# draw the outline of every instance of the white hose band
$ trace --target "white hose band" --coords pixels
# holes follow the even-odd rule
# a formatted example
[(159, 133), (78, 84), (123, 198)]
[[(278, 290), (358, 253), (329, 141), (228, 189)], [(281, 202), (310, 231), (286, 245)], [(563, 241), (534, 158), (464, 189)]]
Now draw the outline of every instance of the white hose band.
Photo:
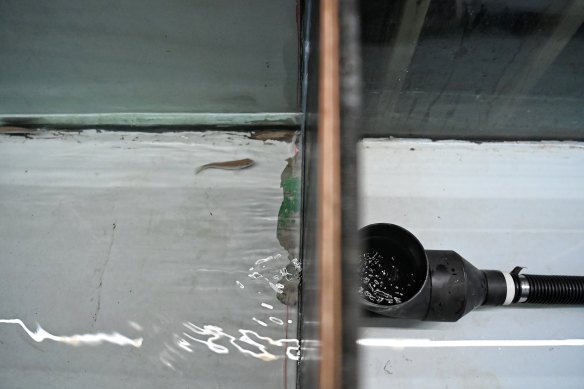
[(502, 273), (504, 276), (506, 283), (507, 290), (506, 291), (506, 297), (504, 303), (503, 301), (503, 305), (510, 305), (512, 302), (515, 296), (515, 284), (511, 275), (507, 273)]

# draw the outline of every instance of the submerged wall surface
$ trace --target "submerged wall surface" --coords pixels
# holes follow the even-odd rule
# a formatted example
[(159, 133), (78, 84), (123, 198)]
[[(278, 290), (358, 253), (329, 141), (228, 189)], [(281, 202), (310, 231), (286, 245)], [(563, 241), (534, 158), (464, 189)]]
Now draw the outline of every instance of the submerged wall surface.
[(298, 46), (296, 3), (292, 1), (255, 0), (250, 2), (161, 0), (131, 1), (93, 1), (73, 2), (61, 0), (53, 1), (8, 0), (0, 2), (0, 115), (32, 115), (114, 113), (291, 113), (299, 111), (297, 100)]

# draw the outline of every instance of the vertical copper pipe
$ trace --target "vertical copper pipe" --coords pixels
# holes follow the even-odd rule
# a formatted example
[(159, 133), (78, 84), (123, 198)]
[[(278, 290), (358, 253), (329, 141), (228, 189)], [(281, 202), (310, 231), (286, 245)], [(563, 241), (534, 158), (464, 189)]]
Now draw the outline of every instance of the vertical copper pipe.
[(319, 147), (319, 206), (318, 249), (320, 261), (320, 328), (321, 354), (319, 383), (321, 389), (341, 389), (342, 324), (341, 319), (341, 210), (340, 133), (339, 33), (339, 0), (321, 0), (320, 6), (319, 105), (318, 141)]

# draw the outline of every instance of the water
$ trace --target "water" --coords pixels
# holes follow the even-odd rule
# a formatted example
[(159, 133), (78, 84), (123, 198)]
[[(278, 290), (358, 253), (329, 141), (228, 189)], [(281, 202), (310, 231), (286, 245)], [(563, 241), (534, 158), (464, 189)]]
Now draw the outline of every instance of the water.
[(399, 246), (386, 244), (383, 250), (375, 250), (362, 253), (360, 273), (361, 284), (358, 290), (359, 294), (365, 299), (373, 303), (381, 305), (394, 305), (403, 303), (413, 296), (418, 291), (417, 282), (417, 278), (414, 273), (414, 268), (412, 264), (408, 262), (408, 256)]
[(40, 343), (46, 340), (48, 340), (73, 346), (84, 346), (82, 345), (96, 346), (107, 343), (119, 346), (132, 346), (136, 348), (140, 348), (143, 342), (143, 338), (139, 338), (131, 339), (117, 332), (109, 333), (93, 333), (79, 334), (64, 336), (58, 336), (50, 333), (37, 324), (37, 328), (36, 331), (32, 331), (19, 319), (0, 319), (0, 323), (5, 324), (18, 324), (30, 337), (33, 341)]
[[(235, 381), (241, 389), (295, 387), (295, 361), (298, 357), (296, 293), (301, 270), (298, 255), (298, 231), (292, 227), (297, 216), (290, 192), (294, 182), (287, 143), (255, 141), (243, 133), (133, 133), (84, 131), (62, 135), (50, 133), (46, 139), (0, 139), (3, 162), (0, 167), (0, 251), (2, 305), (0, 309), (0, 387), (87, 388), (232, 387)], [(194, 175), (194, 169), (201, 164), (249, 157), (257, 161), (253, 167), (239, 171), (211, 171), (204, 175)]]

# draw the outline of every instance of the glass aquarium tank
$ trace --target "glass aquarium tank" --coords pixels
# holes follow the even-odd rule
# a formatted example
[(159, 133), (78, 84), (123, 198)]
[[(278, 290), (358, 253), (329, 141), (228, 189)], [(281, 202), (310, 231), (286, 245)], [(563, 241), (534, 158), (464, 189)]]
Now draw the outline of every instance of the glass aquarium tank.
[[(584, 275), (580, 252), (584, 238), (584, 115), (584, 0), (347, 0), (167, 1), (81, 2), (0, 1), (0, 293), (0, 388), (185, 388), (412, 388), (581, 387), (584, 350), (583, 309), (562, 304), (550, 308), (528, 304), (530, 287), (523, 274)], [(453, 292), (471, 295), (472, 304), (419, 310), (396, 318), (418, 296), (441, 302)], [(502, 293), (486, 295), (479, 270), (497, 270)], [(359, 232), (378, 229), (400, 231), (389, 244), (376, 236), (363, 244)], [(452, 289), (430, 289), (438, 272)], [(480, 286), (475, 294), (462, 282), (474, 277)], [(481, 306), (487, 299), (506, 306)]]
[(299, 252), (301, 168), (299, 69), (299, 22), (295, 3), (262, 1), (246, 4), (148, 0), (118, 3), (5, 1), (0, 4), (0, 162), (0, 288), (3, 303), (0, 312), (0, 388), (56, 388), (295, 387), (298, 356), (298, 288), (302, 267)]

